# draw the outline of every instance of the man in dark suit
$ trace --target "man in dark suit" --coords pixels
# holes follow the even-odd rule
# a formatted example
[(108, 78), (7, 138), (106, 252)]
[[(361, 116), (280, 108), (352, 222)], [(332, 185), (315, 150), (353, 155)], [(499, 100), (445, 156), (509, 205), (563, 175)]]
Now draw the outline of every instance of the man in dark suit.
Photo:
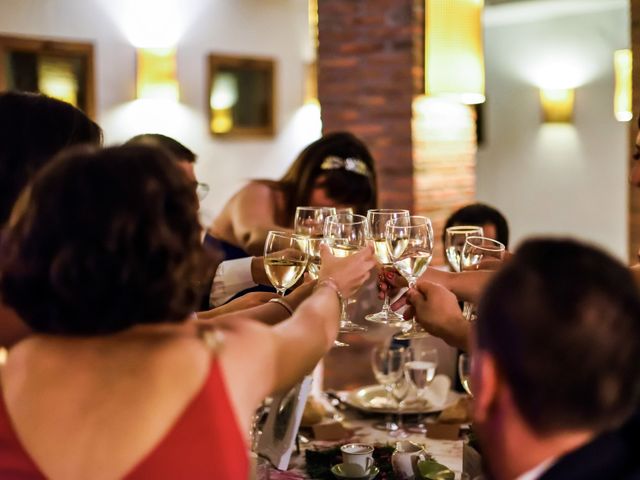
[(497, 480), (614, 479), (640, 479), (640, 447), (637, 418), (631, 419), (640, 399), (640, 299), (628, 269), (601, 251), (569, 240), (534, 240), (524, 243), (514, 256), (492, 279), (481, 300), (472, 343), (473, 353), (472, 381), (475, 426), (491, 476)]

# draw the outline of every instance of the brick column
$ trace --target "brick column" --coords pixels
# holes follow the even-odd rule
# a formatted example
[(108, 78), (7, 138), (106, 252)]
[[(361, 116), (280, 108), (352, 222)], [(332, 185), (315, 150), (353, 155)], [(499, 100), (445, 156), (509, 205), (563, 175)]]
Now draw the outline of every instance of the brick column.
[(415, 28), (413, 10), (414, 0), (319, 0), (318, 95), (322, 111), (323, 131), (349, 130), (363, 140), (371, 150), (376, 162), (379, 186), (379, 203), (382, 208), (413, 208), (413, 172), (411, 122), (411, 106), (414, 90), (413, 80)]
[[(437, 239), (441, 238), (443, 220), (456, 208), (475, 201), (475, 118), (469, 110), (462, 109), (462, 122), (472, 122), (453, 132), (450, 126), (439, 127), (438, 113), (427, 118), (412, 115), (413, 99), (424, 92), (424, 0), (319, 0), (318, 95), (321, 107), (324, 132), (347, 130), (362, 138), (372, 151), (378, 168), (380, 206), (388, 208), (407, 208), (418, 214), (432, 217)], [(442, 264), (441, 246), (438, 240), (434, 264)], [(446, 139), (440, 134), (446, 130)]]

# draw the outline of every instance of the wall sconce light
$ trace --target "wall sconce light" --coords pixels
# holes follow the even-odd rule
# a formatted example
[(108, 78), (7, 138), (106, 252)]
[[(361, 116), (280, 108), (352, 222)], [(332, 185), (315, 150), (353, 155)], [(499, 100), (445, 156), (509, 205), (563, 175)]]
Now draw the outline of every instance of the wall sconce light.
[(629, 121), (633, 118), (632, 107), (632, 53), (630, 49), (614, 51), (615, 92), (614, 90), (614, 114), (617, 121), (624, 122)]
[(575, 95), (575, 88), (565, 88), (561, 89), (557, 88), (540, 88), (540, 98), (542, 109), (544, 122), (551, 123), (572, 123)]
[(176, 73), (176, 48), (139, 48), (137, 51), (137, 99), (160, 99), (177, 101), (179, 98), (179, 91)]
[(425, 19), (425, 95), (430, 96), (446, 96), (467, 104), (476, 104), (485, 102), (485, 91), (482, 23), (482, 15), (484, 0), (426, 0)]

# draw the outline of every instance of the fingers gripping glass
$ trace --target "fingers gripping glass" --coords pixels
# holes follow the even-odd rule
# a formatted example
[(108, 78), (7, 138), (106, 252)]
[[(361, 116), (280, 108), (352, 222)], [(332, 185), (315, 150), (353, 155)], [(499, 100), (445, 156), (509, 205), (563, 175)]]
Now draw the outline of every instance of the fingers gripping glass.
[[(414, 287), (418, 278), (425, 272), (432, 258), (433, 246), (433, 231), (430, 219), (420, 216), (399, 217), (388, 222), (386, 228), (386, 240), (390, 258), (394, 266), (407, 281), (410, 288)], [(418, 338), (430, 335), (419, 327), (413, 318), (409, 322), (410, 328), (394, 338), (403, 339)]]
[[(327, 218), (324, 227), (324, 237), (325, 241), (330, 248), (334, 256), (339, 257), (346, 257), (356, 253), (366, 245), (366, 240), (369, 235), (368, 222), (366, 217), (356, 214), (342, 213)], [(347, 332), (366, 331), (366, 328), (350, 321), (346, 307), (348, 301), (346, 298), (342, 303), (342, 311), (340, 323), (340, 332), (344, 333)]]
[(269, 231), (265, 242), (264, 253), (264, 265), (266, 273), (270, 281), (277, 291), (279, 295), (284, 296), (286, 290), (292, 287), (299, 280), (306, 268), (308, 259), (306, 238), (298, 235), (285, 232), (273, 231)]
[[(387, 222), (401, 217), (406, 218), (410, 216), (408, 210), (398, 209), (370, 209), (367, 214), (369, 225), (371, 240), (373, 244), (376, 257), (382, 269), (393, 268), (393, 263), (390, 257), (386, 239), (387, 232), (386, 227)], [(385, 290), (384, 301), (381, 311), (365, 316), (366, 320), (393, 326), (401, 325), (405, 323), (404, 318), (390, 309), (388, 293)]]

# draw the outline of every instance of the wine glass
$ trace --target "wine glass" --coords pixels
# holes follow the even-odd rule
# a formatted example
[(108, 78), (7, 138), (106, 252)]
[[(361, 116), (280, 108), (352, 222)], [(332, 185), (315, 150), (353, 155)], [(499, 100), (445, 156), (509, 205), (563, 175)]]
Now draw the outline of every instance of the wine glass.
[(336, 209), (332, 207), (324, 207), (300, 206), (296, 208), (294, 220), (294, 233), (307, 237), (308, 257), (307, 270), (310, 275), (315, 281), (318, 277), (320, 266), (320, 246), (323, 241), (323, 231), (325, 219), (330, 216), (336, 214)]
[[(433, 246), (433, 231), (430, 219), (420, 216), (410, 216), (408, 217), (401, 217), (388, 221), (386, 228), (386, 239), (389, 256), (398, 272), (407, 280), (410, 288), (415, 286), (417, 280), (427, 268), (432, 258)], [(410, 327), (402, 333), (394, 337), (398, 339), (405, 339), (425, 337), (430, 335), (419, 327), (414, 318), (409, 323)]]
[[(409, 211), (402, 209), (372, 209), (367, 212), (367, 217), (369, 224), (371, 238), (373, 242), (375, 254), (382, 269), (392, 267), (393, 263), (389, 255), (386, 240), (386, 225), (388, 221), (403, 217), (409, 217)], [(404, 318), (391, 310), (389, 296), (385, 290), (384, 301), (381, 311), (365, 316), (366, 320), (393, 326), (397, 326), (404, 323)]]
[(470, 383), (471, 363), (471, 355), (462, 352), (458, 358), (458, 372), (461, 384), (465, 390), (469, 395), (473, 396), (473, 395)]
[[(504, 256), (506, 250), (504, 245), (498, 241), (487, 237), (477, 236), (471, 236), (466, 239), (462, 252), (462, 261), (461, 266), (464, 271), (481, 269), (483, 263), (488, 264), (490, 261), (501, 262)], [(475, 320), (476, 314), (474, 304), (465, 301), (463, 309), (463, 314), (466, 319), (470, 321)]]
[[(391, 436), (397, 438), (406, 438), (409, 436), (409, 432), (404, 428), (403, 415), (404, 400), (408, 395), (411, 389), (411, 384), (405, 379), (404, 375), (393, 385), (392, 394), (397, 403), (397, 421), (395, 422), (398, 428), (388, 434)], [(405, 350), (405, 361), (406, 363), (407, 353)]]
[(466, 239), (470, 236), (484, 236), (483, 228), (478, 226), (468, 226), (465, 225), (461, 226), (447, 227), (445, 234), (445, 250), (447, 262), (453, 271), (458, 273), (462, 271), (462, 266), (461, 262), (462, 256), (462, 252)]
[[(373, 347), (371, 358), (371, 363), (373, 372), (377, 381), (384, 387), (386, 394), (387, 406), (390, 408), (397, 406), (393, 393), (394, 385), (401, 380), (403, 373), (403, 368), (405, 360), (405, 349), (401, 347), (399, 348), (393, 348), (387, 345)], [(392, 421), (389, 414), (384, 422), (375, 424), (375, 428), (387, 431), (394, 431), (399, 428), (397, 424)]]
[(269, 231), (265, 242), (264, 253), (264, 265), (267, 276), (279, 295), (284, 296), (286, 290), (294, 285), (302, 275), (306, 267), (308, 259), (306, 238), (292, 233), (277, 231)]
[[(331, 216), (326, 219), (324, 227), (324, 237), (325, 241), (330, 247), (334, 256), (341, 257), (346, 257), (356, 253), (366, 245), (366, 240), (369, 235), (368, 230), (368, 222), (366, 217), (355, 214), (343, 213)], [(347, 313), (346, 306), (348, 299), (344, 299), (342, 303), (342, 312), (340, 322), (340, 333), (359, 331), (362, 332), (368, 329), (355, 323), (350, 320)]]
[[(436, 349), (420, 349), (410, 348), (408, 354), (408, 358), (404, 366), (405, 379), (416, 388), (418, 399), (422, 399), (426, 402), (423, 395), (435, 376), (438, 364), (438, 353)], [(419, 417), (415, 430), (425, 434), (427, 429)]]

